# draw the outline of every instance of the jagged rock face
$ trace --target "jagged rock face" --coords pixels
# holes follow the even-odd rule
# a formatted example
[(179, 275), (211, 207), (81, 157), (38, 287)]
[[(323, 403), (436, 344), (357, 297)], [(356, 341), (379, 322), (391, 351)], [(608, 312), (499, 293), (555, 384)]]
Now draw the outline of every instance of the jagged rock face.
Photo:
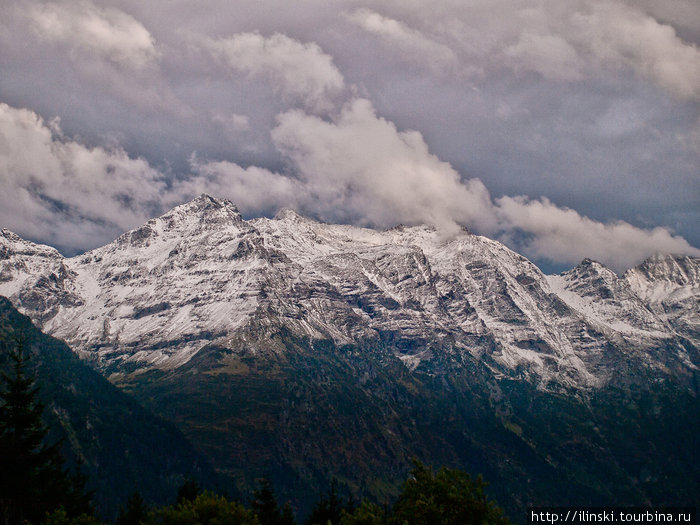
[(76, 276), (65, 263), (65, 260), (58, 251), (51, 247), (39, 245), (26, 241), (8, 230), (4, 229), (0, 232), (0, 283), (3, 295), (11, 297), (16, 304), (25, 311), (32, 312), (34, 320), (40, 324), (56, 316), (62, 307), (77, 307), (83, 304), (82, 298), (71, 291), (70, 283)]
[(638, 267), (627, 271), (623, 278), (633, 291), (649, 305), (650, 310), (666, 321), (674, 331), (687, 337), (696, 343), (700, 337), (700, 268), (698, 259), (686, 256), (656, 255), (646, 261)]
[(124, 235), (109, 245), (66, 260), (55, 250), (24, 241), (5, 229), (0, 237), (0, 291), (52, 335), (63, 338), (82, 355), (97, 359), (108, 371), (123, 374), (141, 368), (173, 369), (182, 366), (207, 345), (215, 344), (236, 351), (245, 346), (248, 352), (285, 352), (251, 342), (269, 326), (281, 324), (294, 335), (312, 340), (330, 340), (337, 346), (361, 343), (384, 346), (409, 369), (430, 373), (436, 362), (455, 355), (477, 357), (498, 377), (524, 378), (544, 389), (600, 387), (610, 380), (630, 358), (646, 367), (667, 371), (698, 369), (699, 260), (691, 257), (655, 257), (620, 277), (600, 264), (588, 261), (559, 276), (545, 276), (531, 262), (497, 242), (464, 231), (450, 239), (427, 227), (398, 227), (384, 232), (315, 222), (286, 209), (273, 219), (243, 220), (232, 203), (203, 195)]

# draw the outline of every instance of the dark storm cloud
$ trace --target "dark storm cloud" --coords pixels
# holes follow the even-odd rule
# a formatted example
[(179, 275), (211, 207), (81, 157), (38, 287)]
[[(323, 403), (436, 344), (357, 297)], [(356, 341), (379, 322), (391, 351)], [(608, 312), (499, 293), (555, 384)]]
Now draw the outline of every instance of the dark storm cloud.
[(384, 227), (398, 222), (438, 224), (448, 233), (461, 224), (507, 242), (537, 260), (569, 265), (588, 255), (622, 269), (659, 250), (697, 253), (699, 212), (700, 102), (700, 16), (693, 2), (629, 2), (621, 0), (582, 0), (531, 2), (515, 0), (440, 1), (430, 5), (407, 1), (200, 2), (177, 0), (152, 5), (130, 0), (34, 2), (0, 6), (0, 99), (3, 117), (0, 137), (3, 227), (72, 250), (95, 246), (165, 208), (203, 191), (235, 200), (247, 215), (270, 214), (287, 205), (321, 218)]

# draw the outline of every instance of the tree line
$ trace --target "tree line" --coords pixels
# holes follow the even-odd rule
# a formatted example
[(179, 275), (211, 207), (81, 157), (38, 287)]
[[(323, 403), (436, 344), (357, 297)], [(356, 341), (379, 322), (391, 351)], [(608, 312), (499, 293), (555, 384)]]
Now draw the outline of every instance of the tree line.
[[(92, 494), (86, 488), (86, 476), (68, 470), (60, 453), (60, 443), (47, 444), (48, 429), (42, 420), (43, 407), (37, 399), (38, 386), (27, 371), (27, 357), (22, 342), (18, 341), (16, 348), (10, 355), (12, 365), (9, 373), (3, 371), (0, 386), (0, 525), (102, 525), (91, 503)], [(443, 467), (436, 471), (416, 460), (399, 496), (393, 505), (381, 505), (366, 499), (358, 502), (340, 497), (336, 482), (322, 495), (310, 514), (302, 523), (306, 525), (433, 525), (508, 524), (501, 510), (485, 494), (486, 483), (479, 477), (475, 479), (463, 471)], [(270, 481), (262, 480), (248, 505), (202, 489), (194, 479), (183, 482), (174, 502), (167, 506), (150, 508), (137, 492), (133, 493), (124, 504), (116, 520), (116, 525), (217, 525), (230, 524), (253, 525), (294, 525), (298, 523), (290, 504), (279, 505)]]

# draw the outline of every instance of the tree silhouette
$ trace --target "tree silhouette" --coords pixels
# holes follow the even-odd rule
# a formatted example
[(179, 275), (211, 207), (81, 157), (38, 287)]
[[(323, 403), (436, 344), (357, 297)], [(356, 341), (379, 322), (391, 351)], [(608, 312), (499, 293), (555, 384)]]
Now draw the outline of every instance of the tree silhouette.
[(259, 488), (254, 492), (254, 498), (251, 504), (251, 508), (255, 513), (261, 525), (292, 525), (296, 524), (291, 507), (287, 504), (282, 508), (280, 508), (276, 498), (272, 484), (268, 479), (263, 479), (260, 484)]
[(459, 470), (442, 467), (435, 473), (428, 467), (418, 461), (414, 461), (414, 466), (409, 479), (405, 482), (403, 490), (393, 508), (393, 515), (389, 521), (393, 525), (430, 525), (438, 523), (445, 525), (480, 525), (485, 523), (506, 525), (510, 522), (504, 517), (501, 509), (488, 499), (484, 491), (486, 484), (480, 476), (474, 481), (468, 473)]
[(176, 504), (182, 503), (184, 501), (194, 501), (198, 495), (202, 493), (201, 487), (195, 479), (191, 478), (187, 478), (179, 488), (176, 498)]
[(148, 508), (139, 492), (135, 491), (129, 497), (126, 503), (126, 506), (121, 509), (116, 521), (116, 525), (139, 525), (147, 519), (148, 515)]
[(63, 460), (59, 452), (60, 442), (48, 445), (46, 441), (48, 430), (42, 420), (43, 406), (36, 398), (39, 389), (35, 384), (34, 378), (27, 374), (28, 357), (24, 350), (24, 345), (21, 339), (17, 341), (16, 349), (10, 352), (11, 373), (3, 372), (0, 387), (0, 486), (0, 520), (6, 524), (21, 523), (25, 521), (38, 522), (49, 512), (62, 506), (69, 515), (77, 515), (84, 512), (91, 512), (90, 495), (84, 492), (84, 477), (71, 475), (64, 469)]
[(209, 525), (222, 524), (259, 525), (260, 523), (253, 511), (245, 508), (242, 504), (230, 501), (221, 496), (205, 491), (197, 496), (194, 500), (184, 500), (178, 504), (157, 509), (150, 513), (145, 523), (149, 525)]
[(334, 479), (331, 484), (330, 492), (319, 500), (313, 509), (306, 521), (306, 525), (326, 525), (329, 523), (332, 525), (338, 525), (342, 519), (343, 512), (350, 514), (354, 511), (355, 506), (352, 500), (348, 499), (344, 504), (338, 493), (338, 482)]

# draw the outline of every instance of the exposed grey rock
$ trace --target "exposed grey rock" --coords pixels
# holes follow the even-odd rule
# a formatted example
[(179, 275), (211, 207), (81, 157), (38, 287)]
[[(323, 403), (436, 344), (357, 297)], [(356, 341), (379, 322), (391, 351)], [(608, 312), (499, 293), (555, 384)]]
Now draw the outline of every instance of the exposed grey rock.
[(229, 347), (249, 329), (274, 321), (301, 337), (333, 341), (337, 347), (359, 341), (380, 341), (411, 370), (429, 371), (439, 360), (462, 354), (479, 358), (497, 375), (525, 379), (544, 389), (601, 387), (631, 364), (673, 374), (698, 369), (700, 262), (696, 257), (656, 256), (621, 276), (590, 259), (560, 276), (545, 276), (534, 264), (502, 244), (464, 231), (448, 238), (431, 228), (402, 226), (382, 232), (348, 226), (321, 224), (284, 209), (273, 219), (243, 220), (233, 203), (203, 195), (127, 233), (106, 246), (66, 260), (56, 250), (25, 241), (6, 229), (0, 236), (0, 292), (50, 334), (64, 339), (82, 355), (98, 360), (107, 369), (121, 373), (152, 367), (171, 369), (184, 365), (201, 349), (215, 342)]

